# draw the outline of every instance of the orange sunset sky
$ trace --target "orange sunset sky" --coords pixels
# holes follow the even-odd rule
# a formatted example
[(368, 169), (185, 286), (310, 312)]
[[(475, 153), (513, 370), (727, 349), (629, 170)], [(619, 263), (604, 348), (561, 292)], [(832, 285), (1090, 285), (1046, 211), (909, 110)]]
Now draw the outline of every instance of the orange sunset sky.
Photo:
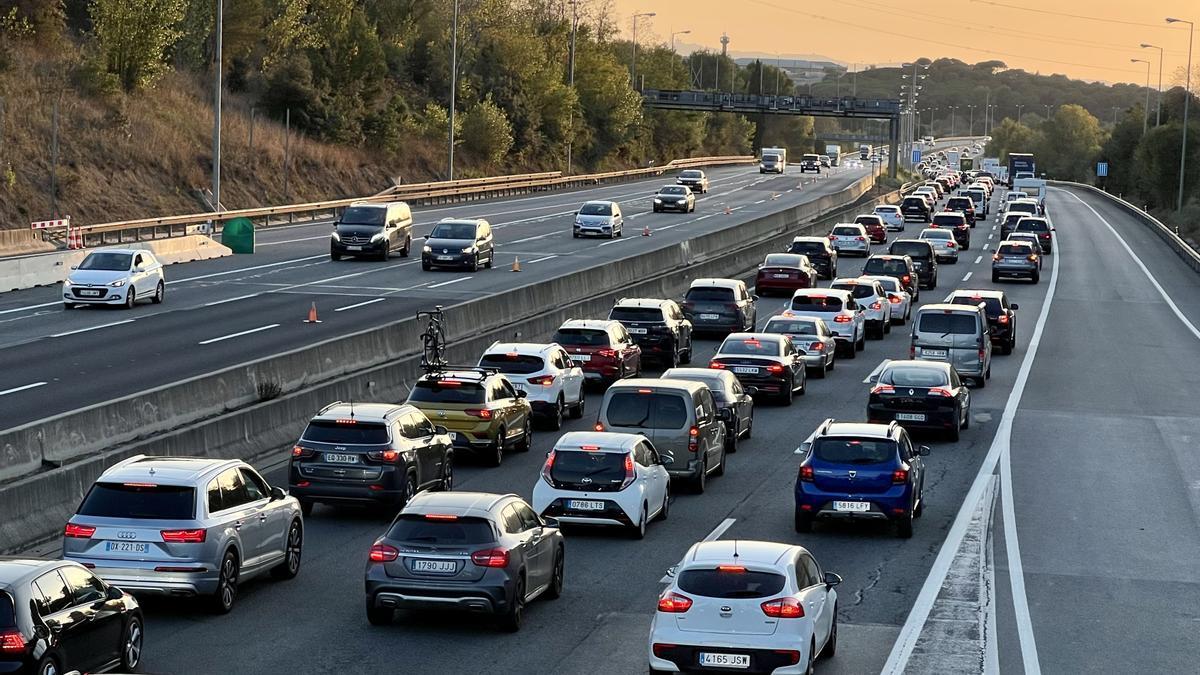
[[(629, 37), (634, 12), (656, 12), (656, 17), (638, 19), (639, 42), (669, 43), (671, 31), (691, 30), (691, 34), (675, 36), (679, 51), (700, 47), (719, 49), (722, 31), (730, 34), (730, 51), (739, 54), (795, 56), (819, 55), (847, 64), (889, 65), (920, 57), (952, 57), (968, 62), (999, 59), (1011, 67), (1044, 74), (1061, 73), (1078, 79), (1145, 84), (1146, 64), (1130, 62), (1131, 57), (1152, 60), (1151, 86), (1157, 86), (1158, 50), (1138, 48), (1141, 42), (1164, 46), (1163, 84), (1167, 87), (1187, 61), (1188, 35), (1186, 24), (1167, 25), (1165, 16), (1200, 22), (1200, 0), (954, 0), (944, 3), (917, 3), (880, 0), (835, 0), (814, 3), (795, 0), (611, 0), (611, 7), (625, 38)], [(918, 7), (930, 10), (919, 15), (913, 11)], [(1199, 57), (1193, 50), (1194, 71)]]

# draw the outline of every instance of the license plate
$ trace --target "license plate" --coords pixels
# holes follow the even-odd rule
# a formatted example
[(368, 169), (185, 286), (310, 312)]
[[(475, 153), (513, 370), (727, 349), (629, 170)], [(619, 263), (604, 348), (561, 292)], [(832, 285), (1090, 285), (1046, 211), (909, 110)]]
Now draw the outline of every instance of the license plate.
[(604, 510), (605, 506), (604, 502), (600, 501), (582, 500), (568, 500), (568, 508), (573, 510), (590, 511), (600, 511)]
[(350, 251), (362, 251), (364, 247), (360, 246), (354, 245), (350, 245), (345, 248)]
[(870, 510), (870, 504), (866, 502), (848, 501), (834, 501), (834, 507), (835, 511), (844, 512), (865, 512)]
[(703, 314), (699, 314), (699, 318), (703, 320), (716, 320), (720, 318), (718, 314), (710, 314), (707, 313)]
[(759, 371), (759, 369), (755, 367), (750, 367), (736, 366), (732, 368), (733, 372), (743, 374), (757, 374)]
[(418, 559), (412, 561), (412, 571), (417, 572), (448, 573), (454, 573), (457, 569), (457, 565), (455, 561), (449, 560), (434, 560)]
[(735, 654), (711, 653), (701, 652), (699, 655), (699, 662), (701, 666), (712, 667), (741, 668), (749, 668), (750, 662), (750, 656), (745, 654)]
[(947, 357), (947, 350), (943, 349), (930, 349), (926, 348), (922, 350), (922, 356), (934, 358), (943, 358)]
[(132, 553), (138, 553), (143, 554), (148, 552), (148, 544), (143, 543), (121, 542), (107, 541), (104, 547), (105, 552)]
[(926, 420), (926, 415), (921, 413), (897, 413), (895, 417), (897, 421), (913, 421), (922, 422)]
[(437, 260), (442, 261), (451, 261), (455, 258), (452, 256), (437, 256)]
[(643, 335), (648, 334), (648, 329), (644, 328), (629, 328), (628, 331), (629, 333), (639, 335)]
[(102, 294), (100, 290), (77, 290), (76, 294), (81, 297), (98, 297)]
[(778, 279), (785, 279), (789, 278), (790, 275), (786, 274), (773, 274), (772, 277)]
[(586, 354), (575, 354), (571, 356), (572, 360), (579, 362), (588, 362), (591, 360), (591, 356)]
[(358, 456), (351, 454), (325, 453), (324, 457), (326, 462), (335, 463), (345, 463), (349, 464), (358, 462)]

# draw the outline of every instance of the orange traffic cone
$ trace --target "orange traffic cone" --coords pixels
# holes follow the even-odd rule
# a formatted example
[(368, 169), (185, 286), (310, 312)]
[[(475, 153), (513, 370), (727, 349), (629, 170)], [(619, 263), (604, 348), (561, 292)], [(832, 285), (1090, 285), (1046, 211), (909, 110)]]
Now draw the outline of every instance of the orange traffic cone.
[(518, 256), (514, 256), (514, 259), (511, 270), (513, 272), (521, 272), (521, 269)]
[(724, 214), (726, 215), (730, 215), (732, 214), (732, 210), (727, 204), (724, 208)]
[(77, 228), (68, 228), (68, 249), (72, 250), (83, 249), (84, 247), (82, 231)]
[(776, 200), (779, 198), (779, 194), (777, 193), (772, 193), (771, 200)]
[(642, 232), (642, 237), (647, 237), (651, 236), (651, 232), (649, 227), (648, 224), (644, 226)]
[(318, 318), (316, 305), (314, 300), (311, 305), (308, 315), (308, 318), (303, 323), (322, 323)]

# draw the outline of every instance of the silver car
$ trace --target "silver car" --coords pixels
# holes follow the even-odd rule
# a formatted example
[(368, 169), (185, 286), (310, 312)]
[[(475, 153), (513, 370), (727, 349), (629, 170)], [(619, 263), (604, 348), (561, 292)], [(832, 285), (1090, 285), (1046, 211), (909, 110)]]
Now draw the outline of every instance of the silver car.
[(585, 236), (600, 236), (610, 238), (622, 236), (623, 232), (623, 214), (619, 203), (611, 201), (590, 201), (583, 204), (576, 214), (573, 226), (573, 237), (577, 238)]
[(951, 230), (940, 228), (926, 228), (920, 233), (918, 238), (927, 241), (933, 246), (935, 254), (939, 262), (945, 261), (953, 264), (958, 262), (959, 254), (959, 248)]
[(997, 250), (992, 259), (992, 279), (993, 283), (1000, 281), (1001, 277), (1025, 277), (1037, 284), (1040, 280), (1040, 251), (1037, 244), (1024, 241), (1005, 240), (998, 244)]
[(836, 356), (836, 340), (823, 319), (819, 317), (802, 315), (794, 316), (777, 315), (769, 319), (761, 332), (782, 334), (791, 337), (793, 344), (802, 355), (809, 373), (817, 379), (824, 378), (827, 371), (834, 368)]
[(886, 294), (878, 282), (864, 277), (835, 279), (831, 284), (829, 288), (844, 290), (851, 293), (864, 312), (866, 336), (876, 339), (882, 339), (886, 333), (890, 333), (891, 327), (891, 305)]
[(992, 348), (991, 333), (983, 303), (974, 306), (955, 304), (928, 304), (919, 308), (914, 318), (910, 351), (910, 359), (949, 362), (962, 377), (976, 380), (980, 388), (984, 387), (990, 375)]
[(844, 223), (835, 225), (832, 229), (829, 239), (835, 250), (840, 254), (854, 252), (866, 257), (870, 255), (871, 243), (864, 226), (857, 224)]
[(891, 307), (890, 320), (893, 325), (904, 325), (910, 316), (912, 308), (912, 298), (898, 278), (890, 276), (878, 276), (868, 275), (864, 277), (878, 282), (885, 292)]
[(175, 596), (205, 596), (217, 612), (226, 613), (232, 610), (240, 584), (268, 571), (278, 580), (295, 578), (300, 568), (304, 528), (300, 504), (281, 489), (269, 485), (257, 471), (243, 461), (202, 458), (137, 456), (124, 460), (105, 471), (93, 485), (64, 529), (63, 558), (83, 564), (107, 582), (129, 592)]

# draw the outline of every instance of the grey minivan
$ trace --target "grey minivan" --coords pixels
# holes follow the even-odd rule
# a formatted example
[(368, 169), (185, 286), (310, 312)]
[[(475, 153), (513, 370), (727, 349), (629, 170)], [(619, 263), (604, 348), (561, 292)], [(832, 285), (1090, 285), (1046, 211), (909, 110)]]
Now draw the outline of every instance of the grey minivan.
[(981, 389), (990, 375), (992, 348), (989, 325), (983, 305), (931, 304), (918, 308), (913, 324), (910, 359), (949, 362), (963, 378), (975, 379)]
[(672, 478), (688, 480), (696, 493), (704, 492), (709, 474), (720, 477), (725, 471), (726, 435), (727, 422), (733, 412), (718, 407), (708, 386), (700, 382), (665, 379), (634, 378), (620, 381), (606, 391), (595, 427), (597, 431), (641, 434), (650, 440), (663, 458), (663, 462)]
[(471, 271), (477, 271), (481, 265), (489, 269), (493, 267), (494, 259), (494, 244), (492, 228), (486, 219), (455, 219), (447, 218), (439, 222), (427, 237), (422, 252), (422, 269), (428, 271), (436, 267), (464, 267)]
[(386, 261), (390, 256), (391, 252), (398, 249), (401, 257), (408, 257), (411, 250), (413, 220), (410, 208), (405, 202), (375, 203), (353, 203), (344, 210), (335, 223), (330, 243), (330, 256), (333, 261), (338, 261), (344, 256), (373, 256)]

